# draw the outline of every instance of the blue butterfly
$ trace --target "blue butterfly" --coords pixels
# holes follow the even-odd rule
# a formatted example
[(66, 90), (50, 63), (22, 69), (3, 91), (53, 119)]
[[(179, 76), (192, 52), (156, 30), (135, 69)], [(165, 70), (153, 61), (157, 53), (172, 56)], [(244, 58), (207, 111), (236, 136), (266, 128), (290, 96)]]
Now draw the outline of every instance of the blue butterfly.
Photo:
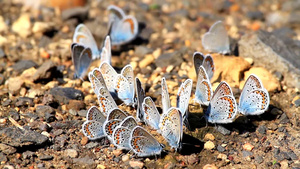
[(268, 108), (270, 101), (269, 95), (267, 90), (264, 88), (262, 83), (259, 78), (255, 75), (251, 74), (246, 81), (243, 88), (240, 96), (239, 101), (238, 111), (243, 114), (246, 115), (259, 115), (265, 112)]
[(158, 141), (149, 133), (143, 128), (139, 126), (136, 126), (131, 132), (129, 140), (129, 144), (132, 151), (139, 157), (144, 157), (156, 155), (160, 155), (162, 150), (162, 147)]
[(137, 126), (137, 122), (135, 121), (134, 117), (130, 116), (127, 116), (114, 130), (112, 136), (113, 143), (117, 148), (121, 149), (125, 149), (130, 150), (129, 141), (130, 135), (133, 128)]
[(123, 111), (118, 108), (114, 108), (116, 109), (111, 110), (107, 117), (105, 122), (103, 124), (103, 129), (104, 133), (110, 141), (114, 141), (113, 140), (112, 136), (115, 129), (127, 116)]
[(122, 45), (127, 43), (131, 41), (137, 36), (138, 32), (138, 23), (135, 17), (129, 15), (125, 15), (124, 11), (116, 6), (112, 5), (110, 5), (107, 9), (109, 12), (109, 25), (110, 31), (109, 29), (109, 34), (111, 37), (112, 45)]
[(90, 65), (92, 61), (92, 52), (90, 48), (87, 48), (82, 45), (75, 43), (74, 42), (71, 46), (71, 50), (72, 60), (75, 68), (76, 76), (77, 77), (81, 78), (83, 81), (84, 75), (85, 77), (86, 72)]
[(201, 65), (203, 66), (208, 76), (209, 80), (211, 80), (214, 74), (214, 70), (215, 68), (212, 56), (208, 54), (204, 56), (203, 54), (199, 52), (195, 52), (193, 56), (194, 65), (197, 76), (199, 73), (199, 69)]
[(207, 74), (204, 67), (201, 65), (198, 70), (198, 76), (196, 88), (195, 94), (195, 98), (194, 100), (199, 103), (204, 105), (208, 106), (208, 105), (211, 100), (213, 92), (212, 87)]
[(168, 109), (167, 113), (163, 113), (160, 119), (159, 126), (160, 132), (162, 135), (168, 142), (171, 147), (171, 148), (180, 149), (181, 149), (182, 140), (183, 132), (183, 119), (181, 113), (177, 108), (172, 107)]
[(117, 92), (118, 97), (127, 105), (134, 105), (135, 103), (135, 95), (134, 80), (134, 76), (133, 69), (131, 65), (126, 65), (122, 70), (121, 72), (122, 73), (117, 75), (114, 81), (114, 88)]
[(237, 105), (231, 89), (229, 85), (225, 82), (221, 82), (215, 91), (210, 102), (207, 110), (205, 113), (205, 117), (209, 123), (232, 123), (237, 113)]
[(135, 82), (136, 87), (137, 103), (137, 110), (136, 117), (137, 121), (139, 121), (143, 122), (144, 120), (144, 112), (143, 107), (142, 105), (145, 97), (145, 93), (143, 87), (142, 89), (141, 83), (139, 79), (139, 78), (136, 77), (136, 84)]
[(212, 25), (207, 33), (206, 32), (202, 38), (202, 45), (204, 48), (206, 50), (210, 52), (220, 53), (225, 54), (230, 53), (230, 46), (229, 37), (226, 30), (224, 25), (222, 21), (217, 21)]
[(160, 115), (155, 105), (155, 104), (151, 98), (149, 96), (145, 98), (142, 104), (143, 111), (144, 113), (144, 119), (145, 123), (153, 128), (153, 129), (158, 130), (159, 128)]
[(86, 117), (87, 121), (84, 122), (82, 126), (82, 130), (85, 136), (92, 140), (98, 139), (104, 137), (103, 124), (105, 122), (106, 118), (104, 114), (95, 106), (92, 106), (88, 111)]

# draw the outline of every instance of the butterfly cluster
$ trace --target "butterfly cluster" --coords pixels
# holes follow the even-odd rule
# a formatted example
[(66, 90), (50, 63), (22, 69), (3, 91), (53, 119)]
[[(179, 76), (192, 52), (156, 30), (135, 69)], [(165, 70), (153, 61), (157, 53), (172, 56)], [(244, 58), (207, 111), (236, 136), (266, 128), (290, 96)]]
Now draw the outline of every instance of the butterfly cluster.
[[(98, 46), (92, 34), (88, 28), (84, 24), (80, 24), (76, 27), (75, 32), (73, 36), (73, 43), (71, 46), (72, 59), (75, 67), (76, 72), (76, 76), (82, 79), (85, 75), (88, 68), (93, 60), (101, 58), (101, 62), (106, 62), (110, 63), (111, 59), (111, 45), (116, 46), (123, 45), (133, 40), (137, 36), (138, 32), (138, 24), (135, 17), (125, 14), (123, 10), (116, 6), (110, 5), (107, 9), (109, 12), (108, 35), (105, 40), (102, 49), (98, 49)], [(83, 53), (83, 49), (88, 50), (88, 52)], [(82, 46), (76, 51), (77, 46)]]
[(195, 52), (193, 57), (194, 65), (196, 71), (197, 77), (197, 82), (195, 94), (195, 101), (202, 105), (208, 106), (205, 116), (208, 122), (213, 123), (229, 123), (233, 122), (238, 112), (244, 115), (259, 115), (263, 113), (267, 110), (270, 101), (268, 91), (264, 88), (262, 83), (256, 75), (252, 74), (249, 76), (245, 83), (240, 96), (238, 106), (232, 92), (232, 91), (229, 85), (224, 81), (220, 83), (214, 92), (213, 92), (210, 80), (213, 75), (214, 71), (214, 65), (212, 57), (209, 55), (204, 56), (203, 53)]
[[(154, 136), (153, 136), (144, 128), (138, 125), (138, 122), (145, 123), (162, 136), (174, 150), (180, 150), (182, 146), (183, 129), (186, 125), (188, 128), (189, 102), (193, 87), (193, 82), (190, 78), (182, 82), (178, 90), (176, 98), (176, 105), (172, 106), (169, 95), (167, 82), (164, 76), (161, 80), (161, 101), (162, 112), (159, 111), (151, 97), (146, 95), (140, 80), (134, 77), (134, 71), (131, 65), (126, 65), (119, 74), (111, 65), (111, 46), (124, 44), (132, 40), (137, 35), (137, 22), (134, 17), (125, 15), (121, 9), (115, 6), (109, 6), (109, 33), (104, 42), (103, 48), (99, 50), (91, 33), (83, 24), (77, 26), (73, 39), (74, 42), (71, 46), (72, 56), (76, 72), (78, 77), (83, 78), (92, 60), (101, 57), (101, 63), (99, 67), (94, 69), (88, 73), (88, 77), (95, 94), (97, 95), (99, 107), (93, 106), (88, 110), (85, 121), (82, 126), (83, 133), (91, 140), (99, 139), (106, 136), (117, 148), (132, 151), (139, 157), (158, 155), (163, 151), (163, 147)], [(247, 80), (241, 93), (238, 106), (230, 86), (225, 81), (221, 82), (214, 92), (212, 88), (211, 82), (215, 69), (213, 58), (209, 55), (204, 55), (199, 52), (195, 52), (193, 56), (194, 65), (197, 76), (197, 80), (194, 101), (202, 105), (207, 106), (204, 116), (209, 123), (229, 123), (233, 122), (238, 112), (245, 115), (258, 115), (264, 113), (267, 109), (269, 105), (269, 95), (259, 78), (255, 75), (250, 75)], [(228, 36), (222, 22), (217, 22), (211, 28), (203, 37), (202, 42), (205, 49), (214, 52), (225, 53), (229, 53), (229, 43)], [(120, 109), (115, 100), (121, 100), (125, 105), (129, 106), (136, 107), (136, 116), (134, 117)], [(220, 36), (224, 37), (224, 41), (215, 41), (216, 36)]]
[[(99, 67), (92, 70), (88, 75), (93, 89), (98, 98), (99, 108), (94, 106), (89, 109), (86, 117), (87, 121), (83, 123), (82, 128), (83, 132), (89, 139), (93, 140), (106, 137), (118, 148), (127, 150), (131, 150), (138, 156), (142, 157), (160, 154), (162, 150), (161, 144), (149, 133), (142, 127), (138, 125), (136, 120), (143, 122), (151, 127), (163, 136), (168, 142), (172, 148), (180, 149), (183, 132), (182, 128), (183, 124), (183, 119), (187, 118), (188, 101), (190, 97), (192, 86), (192, 81), (189, 79), (182, 83), (177, 96), (177, 107), (171, 107), (165, 79), (162, 79), (162, 86), (163, 84), (162, 95), (166, 96), (163, 104), (166, 108), (162, 115), (158, 111), (151, 97), (146, 97), (140, 81), (137, 77), (134, 81), (134, 75), (132, 67), (128, 65), (123, 68), (119, 75), (108, 62), (103, 62)], [(132, 116), (131, 116), (119, 109), (114, 99), (119, 99), (129, 106), (133, 106), (137, 104), (137, 112), (136, 119)], [(137, 99), (135, 99), (135, 90), (137, 94)]]

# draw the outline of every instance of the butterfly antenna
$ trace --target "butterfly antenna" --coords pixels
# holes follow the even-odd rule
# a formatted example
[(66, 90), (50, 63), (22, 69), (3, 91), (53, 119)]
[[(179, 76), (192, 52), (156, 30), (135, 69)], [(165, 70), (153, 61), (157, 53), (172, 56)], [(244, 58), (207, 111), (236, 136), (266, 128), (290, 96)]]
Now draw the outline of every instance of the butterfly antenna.
[(199, 148), (197, 147), (201, 147), (201, 145), (197, 145), (188, 143), (181, 143), (181, 144), (193, 146)]

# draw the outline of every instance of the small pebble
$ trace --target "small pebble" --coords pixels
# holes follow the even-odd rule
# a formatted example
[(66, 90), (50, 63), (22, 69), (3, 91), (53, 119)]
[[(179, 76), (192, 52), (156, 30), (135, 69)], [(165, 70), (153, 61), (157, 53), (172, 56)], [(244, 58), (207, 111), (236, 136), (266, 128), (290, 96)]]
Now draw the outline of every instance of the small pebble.
[(114, 156), (118, 157), (119, 156), (122, 154), (122, 150), (118, 149), (114, 150), (113, 151)]
[(217, 159), (226, 160), (227, 159), (227, 155), (220, 153), (219, 155), (218, 153)]
[(86, 145), (87, 144), (89, 140), (88, 137), (83, 137), (81, 140), (81, 145)]
[(129, 165), (134, 168), (136, 167), (139, 168), (143, 168), (144, 164), (143, 162), (135, 160), (131, 160), (130, 162), (129, 160)]
[(16, 169), (11, 165), (5, 165), (4, 164), (3, 169)]
[(266, 131), (267, 129), (265, 125), (260, 125), (257, 130), (259, 130), (257, 131), (261, 134), (266, 134)]
[(254, 147), (254, 146), (249, 143), (245, 143), (243, 146), (243, 149), (247, 151), (252, 151)]
[(129, 160), (129, 155), (127, 154), (123, 156), (122, 157), (122, 161), (125, 162)]
[(211, 140), (211, 141), (215, 140), (215, 138), (213, 134), (209, 133), (207, 133), (204, 138), (204, 140)]
[(64, 151), (64, 155), (68, 156), (72, 158), (77, 158), (78, 156), (78, 152), (74, 149), (67, 149)]
[(218, 144), (217, 149), (219, 152), (224, 152), (225, 150), (225, 148), (220, 145), (219, 146)]
[(207, 141), (204, 145), (204, 149), (209, 150), (211, 150), (215, 148), (215, 144), (211, 141)]
[(217, 169), (219, 168), (214, 165), (212, 164), (207, 164), (202, 168), (205, 169)]

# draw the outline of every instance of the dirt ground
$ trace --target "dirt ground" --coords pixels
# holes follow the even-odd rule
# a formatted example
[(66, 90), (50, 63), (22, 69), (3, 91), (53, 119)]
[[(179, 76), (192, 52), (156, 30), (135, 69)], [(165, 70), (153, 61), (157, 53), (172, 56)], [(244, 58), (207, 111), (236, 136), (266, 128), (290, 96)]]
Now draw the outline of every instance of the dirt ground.
[[(123, 1), (73, 1), (77, 7), (71, 8), (71, 3), (58, 9), (53, 1), (31, 3), (27, 0), (25, 4), (13, 1), (3, 0), (1, 3), (0, 18), (0, 168), (148, 168), (260, 168), (300, 168), (300, 109), (300, 93), (295, 83), (289, 83), (289, 74), (274, 65), (271, 70), (264, 61), (248, 55), (247, 50), (239, 51), (239, 45), (244, 35), (255, 34), (261, 30), (284, 36), (278, 40), (287, 39), (283, 44), (294, 48), (295, 54), (300, 50), (300, 22), (299, 18), (300, 6), (299, 1), (262, 1), (255, 0), (241, 1), (195, 1), (191, 0), (177, 1), (161, 0)], [(135, 16), (139, 24), (139, 33), (136, 39), (127, 45), (112, 47), (112, 65), (118, 72), (127, 64), (132, 64), (135, 76), (140, 78), (147, 95), (152, 97), (161, 112), (161, 77), (166, 78), (170, 95), (171, 103), (175, 107), (178, 88), (183, 81), (190, 78), (194, 81), (189, 107), (189, 119), (190, 129), (184, 128), (183, 145), (182, 151), (174, 152), (160, 134), (141, 123), (161, 143), (165, 145), (165, 149), (160, 156), (137, 158), (132, 151), (123, 151), (116, 148), (106, 139), (91, 141), (82, 133), (81, 126), (90, 107), (99, 104), (87, 78), (83, 81), (74, 77), (74, 67), (72, 63), (70, 48), (75, 27), (80, 23), (84, 23), (91, 31), (100, 47), (107, 33), (108, 13), (106, 9), (111, 3), (123, 9), (125, 13)], [(211, 83), (214, 89), (223, 79), (229, 83), (238, 102), (242, 86), (248, 74), (254, 72), (261, 78), (264, 85), (269, 90), (270, 102), (269, 108), (264, 114), (257, 116), (246, 116), (239, 115), (233, 123), (224, 125), (207, 124), (203, 116), (206, 109), (193, 101), (196, 85), (196, 77), (192, 59), (193, 53), (197, 51), (207, 54), (201, 43), (201, 38), (214, 22), (219, 20), (223, 21), (230, 37), (231, 55), (212, 54), (217, 69)], [(135, 117), (136, 109), (119, 103), (120, 108)], [(295, 55), (295, 62), (289, 60), (285, 65), (294, 64), (294, 70), (300, 71), (297, 62), (300, 55)], [(276, 51), (283, 46), (273, 46), (266, 44), (269, 52)], [(90, 69), (100, 66), (100, 60), (95, 60), (90, 67)], [(261, 48), (250, 49), (258, 53), (266, 52)], [(285, 58), (279, 54), (279, 58)]]

